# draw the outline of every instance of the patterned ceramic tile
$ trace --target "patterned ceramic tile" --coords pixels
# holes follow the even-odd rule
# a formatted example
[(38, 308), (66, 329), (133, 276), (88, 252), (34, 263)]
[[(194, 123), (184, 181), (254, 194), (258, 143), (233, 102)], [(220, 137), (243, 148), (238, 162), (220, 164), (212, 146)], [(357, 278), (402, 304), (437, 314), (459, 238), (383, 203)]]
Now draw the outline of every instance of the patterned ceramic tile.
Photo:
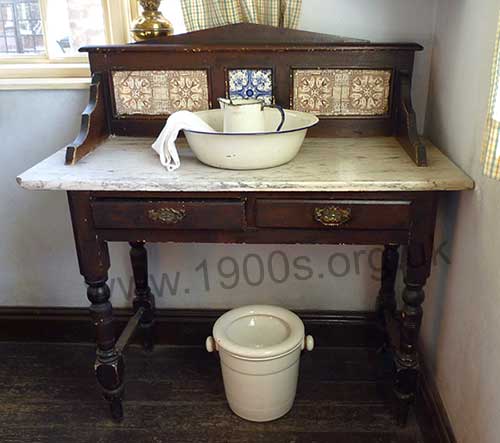
[(293, 70), (293, 109), (325, 116), (369, 116), (384, 115), (389, 112), (389, 103), (391, 76), (391, 70), (360, 70), (338, 69), (308, 69), (304, 70)]
[(202, 70), (178, 71), (170, 70), (166, 71), (113, 71), (113, 81), (117, 115), (132, 115), (136, 114), (157, 115), (167, 115), (179, 110), (185, 110), (196, 111), (209, 109), (208, 88), (208, 80), (206, 71)]
[(228, 77), (229, 89), (228, 94), (230, 98), (261, 98), (267, 104), (271, 104), (273, 101), (273, 88), (272, 69), (233, 69), (228, 71)]

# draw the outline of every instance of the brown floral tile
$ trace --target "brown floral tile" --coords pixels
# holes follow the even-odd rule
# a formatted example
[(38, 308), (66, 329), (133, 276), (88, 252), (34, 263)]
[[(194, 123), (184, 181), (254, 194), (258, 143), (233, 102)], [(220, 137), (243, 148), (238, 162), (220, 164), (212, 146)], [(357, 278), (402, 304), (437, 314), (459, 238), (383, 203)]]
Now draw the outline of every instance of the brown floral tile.
[(163, 71), (116, 71), (112, 73), (116, 108), (116, 115), (132, 115), (136, 114), (151, 115), (167, 115), (179, 110), (185, 110), (196, 111), (209, 109), (208, 86), (207, 72), (203, 70), (187, 70), (183, 71), (165, 70)]
[(389, 112), (389, 104), (391, 77), (391, 70), (316, 69), (298, 69), (293, 71), (293, 109), (325, 116), (371, 116), (384, 115)]

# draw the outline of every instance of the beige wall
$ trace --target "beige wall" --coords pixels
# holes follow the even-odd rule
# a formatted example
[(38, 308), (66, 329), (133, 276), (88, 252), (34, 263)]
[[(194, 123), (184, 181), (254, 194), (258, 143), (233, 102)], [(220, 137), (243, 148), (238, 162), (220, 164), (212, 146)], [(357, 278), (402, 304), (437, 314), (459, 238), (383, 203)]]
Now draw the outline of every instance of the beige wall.
[(434, 142), (449, 154), (452, 159), (476, 180), (476, 190), (444, 199), (441, 206), (438, 239), (445, 238), (451, 242), (450, 253), (451, 265), (437, 267), (427, 287), (429, 296), (425, 304), (424, 333), (424, 351), (436, 379), (459, 443), (494, 443), (500, 441), (500, 385), (497, 378), (500, 373), (500, 234), (500, 182), (484, 177), (480, 169), (481, 142), (488, 96), (490, 69), (500, 1), (496, 0), (440, 0), (438, 7), (438, 13), (432, 60), (431, 81), (427, 118), (427, 131)]

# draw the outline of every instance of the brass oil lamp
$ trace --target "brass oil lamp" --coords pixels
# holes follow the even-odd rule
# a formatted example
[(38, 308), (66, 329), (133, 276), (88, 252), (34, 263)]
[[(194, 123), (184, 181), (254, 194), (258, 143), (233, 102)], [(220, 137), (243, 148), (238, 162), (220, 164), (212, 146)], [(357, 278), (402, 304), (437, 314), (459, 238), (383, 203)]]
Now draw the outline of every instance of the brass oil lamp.
[(170, 21), (166, 19), (158, 9), (161, 3), (161, 0), (138, 0), (143, 9), (142, 15), (136, 19), (132, 25), (131, 32), (135, 41), (142, 41), (150, 39), (172, 35), (174, 30)]

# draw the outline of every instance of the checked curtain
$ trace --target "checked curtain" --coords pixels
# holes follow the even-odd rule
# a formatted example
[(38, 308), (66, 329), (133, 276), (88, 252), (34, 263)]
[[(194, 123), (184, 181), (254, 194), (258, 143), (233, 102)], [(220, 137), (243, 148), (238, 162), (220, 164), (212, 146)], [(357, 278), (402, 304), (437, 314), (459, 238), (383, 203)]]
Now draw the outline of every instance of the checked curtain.
[(500, 17), (496, 39), (496, 43), (492, 68), (491, 81), (491, 88), (488, 112), (487, 120), (484, 138), (482, 155), (483, 169), (484, 174), (495, 179), (500, 180)]
[(268, 25), (287, 28), (296, 28), (298, 24), (301, 8), (302, 0), (181, 0), (182, 9), (186, 26), (188, 32), (209, 28), (216, 27), (237, 23), (251, 23)]

